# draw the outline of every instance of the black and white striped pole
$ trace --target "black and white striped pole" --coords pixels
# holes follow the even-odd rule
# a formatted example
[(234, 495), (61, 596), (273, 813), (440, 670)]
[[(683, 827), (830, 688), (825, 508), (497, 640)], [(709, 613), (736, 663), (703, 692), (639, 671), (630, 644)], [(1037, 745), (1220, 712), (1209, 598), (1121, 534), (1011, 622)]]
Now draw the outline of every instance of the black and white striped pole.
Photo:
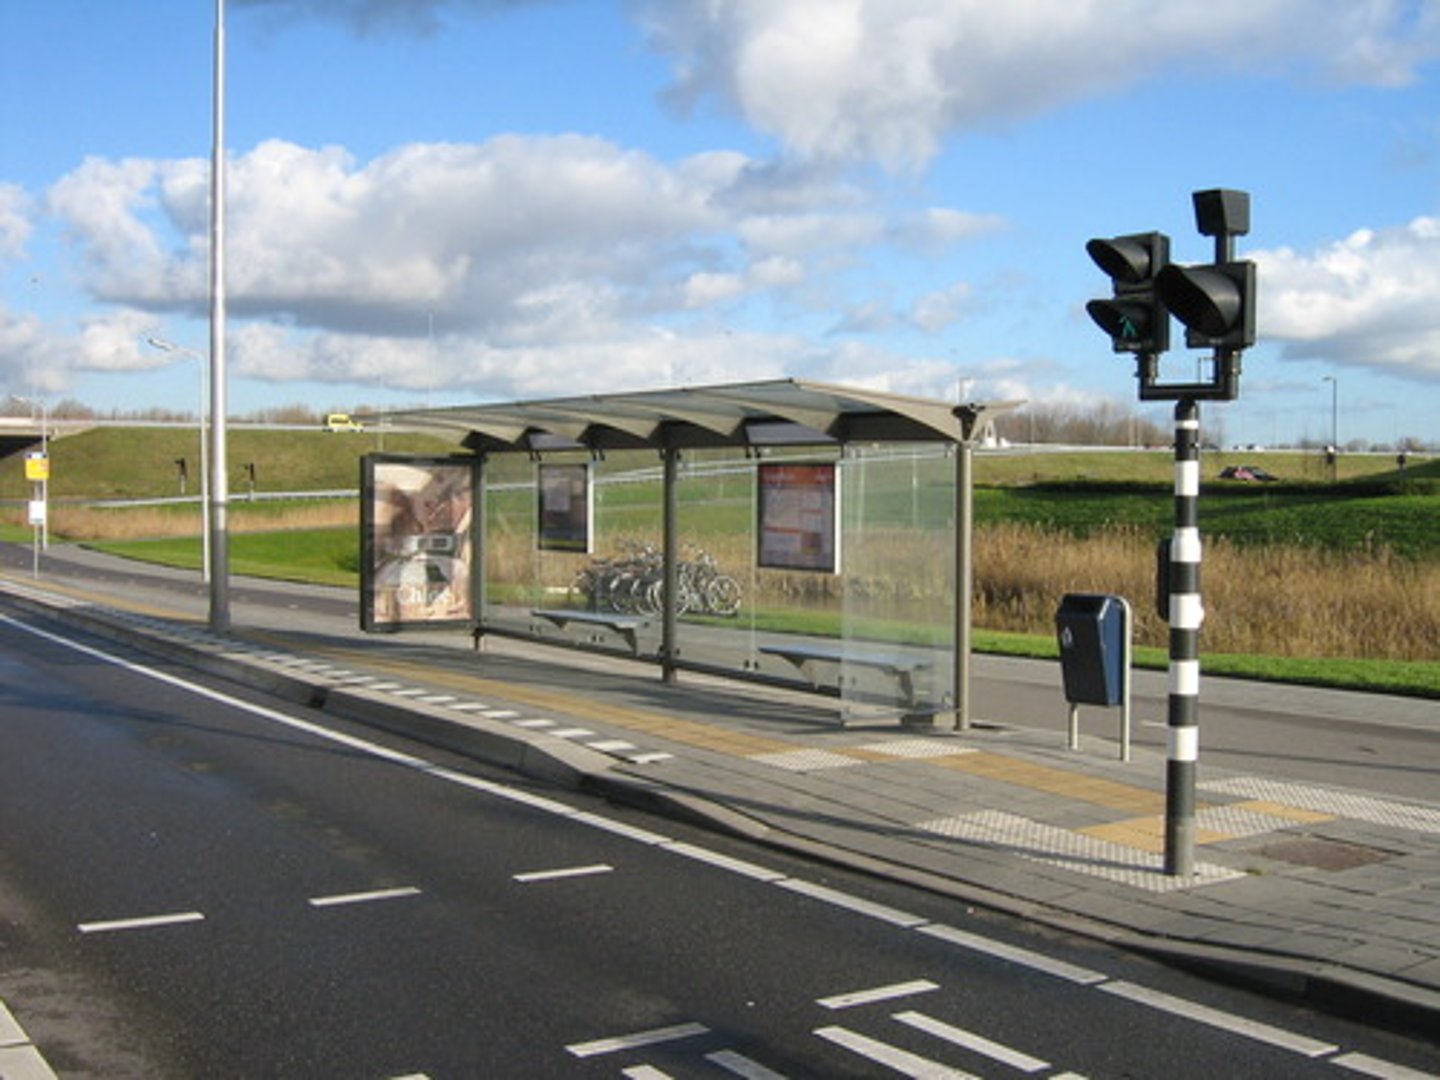
[(1194, 399), (1184, 398), (1175, 406), (1174, 487), (1174, 529), (1169, 547), (1168, 583), (1169, 683), (1167, 714), (1168, 749), (1167, 758), (1164, 869), (1168, 875), (1191, 876), (1194, 872), (1196, 767), (1198, 763), (1200, 666), (1199, 635), (1204, 616), (1200, 581), (1202, 550), (1198, 519), (1200, 462), (1199, 405)]
[[(1202, 547), (1199, 526), (1200, 400), (1232, 400), (1238, 397), (1241, 351), (1255, 342), (1256, 278), (1254, 263), (1234, 260), (1234, 237), (1249, 232), (1250, 202), (1248, 193), (1225, 189), (1194, 192), (1193, 202), (1198, 232), (1215, 238), (1215, 263), (1199, 266), (1181, 266), (1169, 263), (1169, 239), (1161, 233), (1133, 234), (1086, 243), (1089, 255), (1111, 277), (1115, 295), (1109, 300), (1093, 300), (1086, 306), (1094, 321), (1111, 336), (1114, 351), (1136, 354), (1140, 401), (1175, 400), (1175, 522), (1163, 571), (1164, 612), (1169, 624), (1170, 665), (1167, 716), (1168, 738), (1164, 870), (1172, 876), (1194, 875), (1196, 773), (1199, 755), (1200, 631), (1204, 618), (1200, 581)], [(1188, 383), (1161, 383), (1158, 358), (1169, 347), (1168, 320), (1172, 315), (1186, 327), (1186, 347), (1213, 349), (1211, 380)]]

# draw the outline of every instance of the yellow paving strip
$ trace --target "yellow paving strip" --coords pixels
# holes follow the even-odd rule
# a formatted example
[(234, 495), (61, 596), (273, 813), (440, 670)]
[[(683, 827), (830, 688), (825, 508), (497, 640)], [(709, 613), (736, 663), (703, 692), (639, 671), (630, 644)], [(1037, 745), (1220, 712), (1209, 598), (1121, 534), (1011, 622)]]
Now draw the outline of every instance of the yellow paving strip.
[[(1164, 816), (1146, 816), (1075, 830), (1093, 837), (1148, 851), (1164, 852)], [(1263, 800), (1250, 800), (1226, 805), (1228, 809), (1275, 817), (1277, 829), (1296, 823), (1312, 824), (1335, 820), (1335, 815), (1320, 813)], [(1196, 844), (1210, 844), (1238, 838), (1230, 834), (1197, 826), (1195, 840)]]
[(985, 751), (970, 754), (930, 759), (933, 763), (945, 768), (1131, 813), (1153, 813), (1164, 809), (1163, 793), (1100, 778), (1088, 777), (1069, 771), (1029, 762)]
[[(1163, 853), (1165, 849), (1164, 831), (1165, 821), (1164, 816), (1153, 816), (1079, 828), (1074, 831), (1102, 840), (1153, 853)], [(1234, 838), (1227, 834), (1200, 827), (1195, 830), (1195, 843), (1200, 844), (1211, 844)]]
[(1319, 823), (1337, 820), (1337, 815), (1312, 811), (1259, 799), (1230, 804), (1233, 809), (1244, 810), (1280, 818), (1299, 823)]

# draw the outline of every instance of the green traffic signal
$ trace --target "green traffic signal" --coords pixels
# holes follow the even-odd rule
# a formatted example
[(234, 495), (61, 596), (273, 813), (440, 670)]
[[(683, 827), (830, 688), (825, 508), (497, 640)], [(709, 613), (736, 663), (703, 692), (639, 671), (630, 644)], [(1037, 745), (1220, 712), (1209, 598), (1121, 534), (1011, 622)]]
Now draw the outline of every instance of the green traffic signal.
[(1164, 234), (1153, 232), (1087, 241), (1086, 250), (1092, 259), (1112, 280), (1113, 298), (1092, 300), (1085, 306), (1091, 317), (1111, 338), (1113, 351), (1121, 353), (1158, 354), (1169, 348), (1169, 318), (1155, 291), (1155, 276), (1169, 263), (1169, 238)]

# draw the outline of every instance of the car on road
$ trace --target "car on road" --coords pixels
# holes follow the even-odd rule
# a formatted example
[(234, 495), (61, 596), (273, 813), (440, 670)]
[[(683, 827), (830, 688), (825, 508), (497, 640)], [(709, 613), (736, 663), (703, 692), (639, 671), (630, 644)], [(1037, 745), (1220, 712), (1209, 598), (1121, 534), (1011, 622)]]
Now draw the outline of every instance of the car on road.
[(1219, 475), (1220, 479), (1244, 481), (1269, 482), (1277, 482), (1279, 478), (1260, 467), (1249, 465), (1231, 465), (1222, 469)]

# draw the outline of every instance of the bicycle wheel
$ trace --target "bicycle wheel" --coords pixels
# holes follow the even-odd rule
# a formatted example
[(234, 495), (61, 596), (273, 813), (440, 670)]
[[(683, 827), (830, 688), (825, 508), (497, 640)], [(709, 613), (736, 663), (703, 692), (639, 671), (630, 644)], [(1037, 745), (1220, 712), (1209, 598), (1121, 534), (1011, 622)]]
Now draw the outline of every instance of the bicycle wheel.
[(706, 605), (711, 612), (724, 616), (731, 616), (737, 613), (742, 602), (743, 592), (741, 585), (735, 578), (723, 574), (714, 578), (706, 587), (705, 598)]

